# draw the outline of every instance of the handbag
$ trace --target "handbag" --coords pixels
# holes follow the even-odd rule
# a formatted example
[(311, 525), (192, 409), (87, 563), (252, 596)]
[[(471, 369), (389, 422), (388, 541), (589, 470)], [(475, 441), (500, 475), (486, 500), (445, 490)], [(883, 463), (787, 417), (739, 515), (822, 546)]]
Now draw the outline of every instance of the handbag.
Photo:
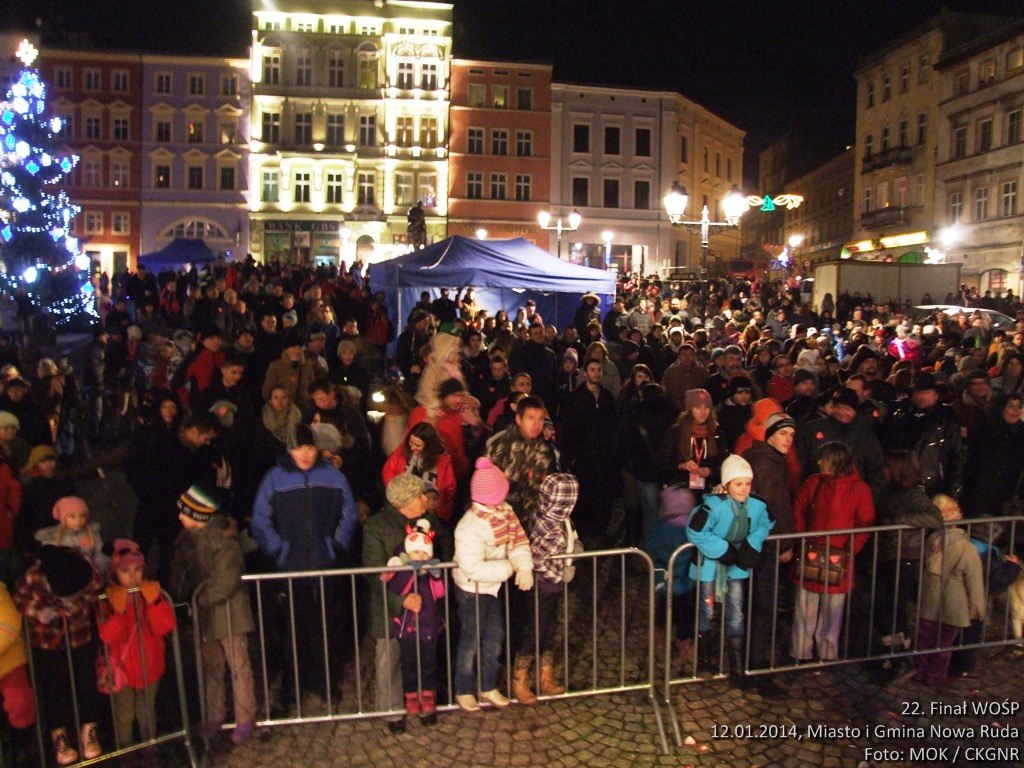
[(826, 543), (807, 542), (800, 565), (800, 580), (807, 583), (815, 583), (827, 586), (837, 586), (845, 582), (849, 561), (849, 552), (837, 546), (829, 547)]

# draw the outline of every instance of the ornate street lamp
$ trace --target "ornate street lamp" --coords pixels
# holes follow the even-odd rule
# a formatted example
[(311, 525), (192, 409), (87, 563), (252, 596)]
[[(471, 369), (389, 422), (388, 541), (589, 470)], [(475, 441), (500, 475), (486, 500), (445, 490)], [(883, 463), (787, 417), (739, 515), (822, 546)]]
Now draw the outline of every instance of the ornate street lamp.
[(557, 234), (557, 252), (558, 258), (561, 258), (563, 232), (570, 232), (578, 229), (582, 220), (582, 216), (576, 209), (569, 214), (566, 222), (559, 216), (556, 221), (552, 224), (552, 214), (547, 211), (542, 211), (538, 214), (537, 219), (540, 227), (545, 230), (550, 231), (555, 231)]

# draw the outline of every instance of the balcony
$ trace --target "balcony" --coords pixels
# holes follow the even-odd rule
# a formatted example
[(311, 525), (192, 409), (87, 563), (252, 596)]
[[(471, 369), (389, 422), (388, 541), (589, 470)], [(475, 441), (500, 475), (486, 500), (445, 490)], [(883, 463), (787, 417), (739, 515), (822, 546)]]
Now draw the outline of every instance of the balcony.
[(868, 155), (862, 159), (862, 173), (867, 173), (893, 166), (911, 165), (913, 161), (913, 150), (906, 146), (890, 147), (872, 155)]
[(862, 229), (877, 230), (908, 223), (910, 219), (910, 209), (906, 206), (889, 206), (866, 212), (861, 215), (860, 221)]

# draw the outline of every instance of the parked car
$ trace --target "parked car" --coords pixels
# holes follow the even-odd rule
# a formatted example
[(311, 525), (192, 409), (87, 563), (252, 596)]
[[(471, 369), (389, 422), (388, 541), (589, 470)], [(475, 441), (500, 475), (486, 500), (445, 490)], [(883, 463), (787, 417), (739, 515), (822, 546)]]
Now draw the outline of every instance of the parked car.
[(921, 322), (941, 311), (951, 318), (963, 313), (969, 317), (978, 312), (984, 320), (988, 328), (1012, 331), (1017, 321), (1013, 318), (995, 310), (951, 305), (936, 305), (921, 305), (913, 307), (912, 316), (915, 322)]

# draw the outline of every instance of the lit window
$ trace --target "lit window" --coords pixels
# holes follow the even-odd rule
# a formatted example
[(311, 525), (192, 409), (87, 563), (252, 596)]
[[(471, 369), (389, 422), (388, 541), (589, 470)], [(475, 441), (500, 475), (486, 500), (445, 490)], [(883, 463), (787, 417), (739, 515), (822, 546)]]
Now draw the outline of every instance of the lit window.
[(125, 161), (112, 161), (111, 166), (111, 182), (114, 187), (119, 187), (123, 188), (129, 186), (129, 163)]
[(275, 170), (273, 171), (262, 171), (262, 189), (261, 198), (262, 202), (277, 203), (279, 200), (279, 172)]
[(204, 123), (198, 120), (187, 122), (187, 132), (186, 137), (187, 143), (196, 144), (203, 143), (204, 139)]
[(153, 185), (155, 188), (166, 189), (171, 187), (171, 169), (169, 165), (159, 164), (154, 166), (153, 177)]
[(468, 87), (468, 106), (476, 108), (481, 108), (485, 107), (486, 97), (486, 88), (484, 84), (472, 83)]

